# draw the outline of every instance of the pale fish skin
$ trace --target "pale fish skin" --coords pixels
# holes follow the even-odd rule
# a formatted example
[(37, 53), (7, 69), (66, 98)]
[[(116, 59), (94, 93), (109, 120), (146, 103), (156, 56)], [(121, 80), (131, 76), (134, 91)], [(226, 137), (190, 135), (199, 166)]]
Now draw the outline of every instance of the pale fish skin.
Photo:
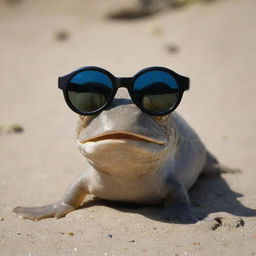
[(198, 136), (179, 114), (174, 112), (165, 116), (152, 116), (144, 113), (128, 99), (116, 98), (109, 108), (94, 116), (80, 116), (77, 131), (77, 142), (82, 155), (86, 158), (85, 165), (85, 172), (72, 183), (60, 201), (46, 206), (38, 207), (15, 207), (14, 212), (21, 217), (36, 220), (52, 217), (59, 218), (76, 209), (82, 204), (86, 195), (91, 194), (99, 198), (115, 201), (130, 202), (153, 205), (163, 203), (164, 207), (159, 213), (160, 217), (172, 220), (176, 219), (184, 223), (194, 223), (199, 220), (191, 208), (188, 191), (194, 184), (201, 172), (220, 172), (223, 168), (213, 156), (209, 154)]

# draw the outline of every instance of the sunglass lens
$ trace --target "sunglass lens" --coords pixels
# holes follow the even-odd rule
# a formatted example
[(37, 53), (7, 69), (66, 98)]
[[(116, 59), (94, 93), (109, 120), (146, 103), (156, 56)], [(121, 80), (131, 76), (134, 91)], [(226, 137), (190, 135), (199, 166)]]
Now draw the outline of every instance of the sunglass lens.
[(87, 71), (82, 71), (74, 76), (70, 81), (68, 87), (68, 97), (71, 104), (78, 110), (83, 113), (87, 114), (94, 111), (98, 110), (108, 103), (112, 95), (113, 91), (113, 84), (110, 78), (105, 74), (99, 71), (91, 70), (85, 70)]
[(135, 97), (138, 104), (144, 109), (154, 114), (159, 114), (167, 112), (177, 103), (179, 95), (179, 88), (177, 83), (175, 79), (172, 75), (167, 72), (159, 70), (151, 70), (153, 71), (148, 71), (142, 74), (135, 80), (133, 88)]

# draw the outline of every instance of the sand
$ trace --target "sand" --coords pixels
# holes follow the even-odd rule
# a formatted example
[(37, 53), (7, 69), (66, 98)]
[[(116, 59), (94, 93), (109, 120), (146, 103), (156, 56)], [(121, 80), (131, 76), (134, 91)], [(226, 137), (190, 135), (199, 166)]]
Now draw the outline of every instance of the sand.
[[(0, 123), (1, 127), (0, 140), (0, 189), (0, 255), (32, 256), (57, 255), (105, 255), (239, 255), (256, 255), (256, 190), (255, 183), (256, 157), (256, 114), (255, 88), (256, 50), (255, 16), (256, 4), (255, 0), (227, 0), (198, 3), (173, 11), (167, 10), (148, 18), (128, 21), (106, 20), (104, 15), (119, 2), (111, 0), (50, 1), (14, 0), (8, 2), (1, 0), (0, 5)], [(76, 68), (88, 65), (96, 65), (106, 68), (118, 76), (131, 76), (143, 67), (155, 65), (165, 66), (191, 78), (191, 90), (186, 92), (178, 110), (198, 133), (210, 151), (225, 165), (241, 169), (241, 173), (201, 178), (190, 192), (195, 211), (202, 213), (209, 218), (219, 217), (219, 225), (213, 225), (206, 218), (193, 225), (169, 223), (157, 220), (157, 207), (131, 207), (126, 205), (110, 204), (100, 201), (93, 202), (59, 220), (49, 219), (35, 222), (18, 218), (11, 210), (16, 206), (44, 205), (58, 200), (75, 177), (84, 171), (84, 158), (80, 155), (75, 142), (75, 127), (77, 116), (66, 106), (61, 92), (57, 87), (57, 77), (68, 73)], [(14, 122), (23, 127), (23, 132), (6, 132)]]

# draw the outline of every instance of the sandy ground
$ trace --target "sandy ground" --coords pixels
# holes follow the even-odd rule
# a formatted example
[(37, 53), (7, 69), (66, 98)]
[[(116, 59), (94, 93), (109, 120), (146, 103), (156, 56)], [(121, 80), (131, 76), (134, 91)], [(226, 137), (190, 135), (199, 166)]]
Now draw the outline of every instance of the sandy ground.
[[(256, 4), (254, 0), (221, 0), (207, 4), (199, 3), (180, 10), (162, 12), (150, 18), (133, 21), (108, 21), (103, 17), (109, 9), (118, 3), (112, 0), (64, 1), (12, 1), (9, 5), (2, 0), (0, 4), (0, 122), (2, 126), (17, 123), (23, 126), (24, 132), (19, 134), (2, 132), (0, 136), (0, 189), (0, 254), (22, 256), (65, 255), (177, 255), (256, 255), (256, 202), (255, 198), (256, 144), (256, 109), (255, 92), (256, 50), (255, 16)], [(58, 200), (72, 180), (83, 171), (84, 159), (77, 150), (74, 133), (77, 116), (65, 105), (61, 91), (57, 89), (57, 77), (84, 65), (96, 65), (106, 68), (118, 76), (132, 75), (144, 67), (154, 65), (166, 66), (191, 78), (191, 90), (186, 92), (178, 110), (195, 129), (209, 149), (225, 164), (242, 170), (241, 174), (224, 174), (220, 177), (201, 178), (190, 193), (195, 210), (206, 215), (223, 217), (221, 224), (215, 229), (205, 219), (194, 225), (175, 224), (162, 222), (153, 217), (157, 209), (152, 207), (129, 207), (125, 205), (110, 205), (103, 202), (92, 203), (87, 207), (77, 210), (58, 220), (48, 219), (37, 222), (20, 219), (11, 212), (16, 205), (42, 205)], [(65, 40), (58, 40), (55, 35), (63, 31), (69, 36)]]

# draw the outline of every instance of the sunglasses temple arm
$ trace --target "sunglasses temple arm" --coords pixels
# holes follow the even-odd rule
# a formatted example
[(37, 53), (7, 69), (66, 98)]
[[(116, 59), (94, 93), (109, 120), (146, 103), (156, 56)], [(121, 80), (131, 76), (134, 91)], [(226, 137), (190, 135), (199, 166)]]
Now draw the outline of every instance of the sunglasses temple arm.
[(66, 86), (68, 84), (69, 80), (70, 77), (68, 76), (60, 76), (62, 77), (58, 77), (58, 88), (62, 89), (63, 90)]
[(190, 79), (188, 77), (180, 76), (180, 80), (181, 84), (183, 90), (189, 90), (190, 86)]

